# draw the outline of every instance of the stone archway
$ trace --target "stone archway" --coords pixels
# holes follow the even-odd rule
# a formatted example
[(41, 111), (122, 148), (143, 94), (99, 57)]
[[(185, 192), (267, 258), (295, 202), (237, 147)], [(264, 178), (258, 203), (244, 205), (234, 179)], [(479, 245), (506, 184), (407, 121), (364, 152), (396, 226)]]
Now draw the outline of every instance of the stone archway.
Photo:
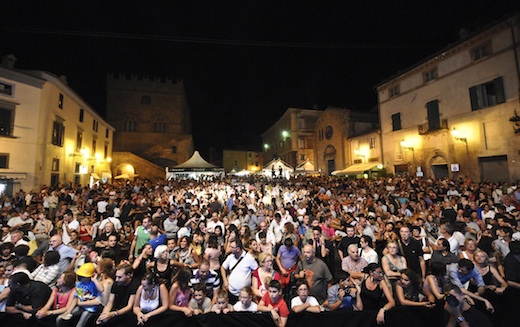
[(115, 170), (115, 177), (124, 175), (129, 176), (134, 176), (135, 174), (135, 167), (132, 165), (128, 163), (122, 163), (118, 165)]
[(324, 160), (326, 164), (327, 168), (327, 171), (329, 175), (335, 170), (336, 170), (336, 165), (335, 161), (336, 151), (335, 147), (331, 145), (329, 145), (325, 148), (324, 155)]
[(447, 178), (449, 177), (449, 173), (448, 162), (444, 155), (440, 154), (441, 153), (437, 153), (431, 158), (430, 162), (430, 166), (431, 172), (433, 177), (439, 179)]

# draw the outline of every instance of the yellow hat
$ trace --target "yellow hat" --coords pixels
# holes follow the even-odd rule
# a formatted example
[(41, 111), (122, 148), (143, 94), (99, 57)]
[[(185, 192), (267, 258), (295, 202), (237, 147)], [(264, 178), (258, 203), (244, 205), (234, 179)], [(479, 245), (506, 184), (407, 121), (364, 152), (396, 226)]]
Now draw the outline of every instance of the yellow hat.
[(93, 263), (85, 263), (78, 269), (76, 273), (78, 276), (85, 277), (91, 277), (94, 275), (95, 271), (95, 267)]

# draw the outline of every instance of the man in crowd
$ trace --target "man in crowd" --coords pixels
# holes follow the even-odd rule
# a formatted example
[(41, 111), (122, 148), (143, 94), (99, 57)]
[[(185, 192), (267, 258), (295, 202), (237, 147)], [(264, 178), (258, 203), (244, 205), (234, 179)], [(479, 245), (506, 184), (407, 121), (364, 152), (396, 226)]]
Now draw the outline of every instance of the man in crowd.
[(223, 283), (223, 288), (228, 290), (230, 303), (236, 303), (241, 290), (246, 286), (251, 286), (251, 280), (252, 272), (258, 268), (258, 264), (251, 254), (243, 250), (243, 245), (240, 239), (233, 240), (230, 245), (231, 252), (221, 266), (221, 272)]
[(193, 275), (190, 281), (190, 285), (192, 286), (197, 284), (201, 284), (205, 285), (205, 293), (208, 298), (212, 300), (212, 306), (216, 303), (217, 298), (217, 294), (220, 289), (220, 278), (217, 272), (213, 270), (210, 270), (210, 262), (205, 259), (201, 261), (199, 268), (194, 270)]
[(313, 246), (309, 244), (305, 244), (303, 250), (304, 260), (299, 261), (296, 267), (296, 277), (299, 278), (306, 279), (309, 286), (309, 294), (316, 298), (321, 305), (327, 298), (327, 290), (328, 284), (332, 279), (333, 277), (329, 269), (326, 264), (315, 256), (315, 251)]

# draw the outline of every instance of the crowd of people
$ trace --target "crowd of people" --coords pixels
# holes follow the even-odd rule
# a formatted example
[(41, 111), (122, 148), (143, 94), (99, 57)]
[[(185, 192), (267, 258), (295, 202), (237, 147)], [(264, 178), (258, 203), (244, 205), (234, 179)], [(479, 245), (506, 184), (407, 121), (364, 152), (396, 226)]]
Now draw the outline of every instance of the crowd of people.
[(226, 314), (233, 311), (266, 312), (277, 326), (285, 326), (291, 312), (355, 311), (374, 310), (377, 324), (385, 324), (386, 312), (397, 306), (444, 308), (447, 326), (491, 326), (490, 317), (502, 308), (500, 298), (507, 294), (520, 297), (520, 184), (473, 182), (469, 179), (441, 180), (401, 177), (366, 180), (319, 177), (298, 177), (287, 180), (268, 180), (263, 178), (162, 181), (139, 180), (96, 185), (92, 188), (76, 186), (43, 187), (38, 191), (1, 196), (0, 285), (0, 311), (29, 320), (49, 321), (58, 326), (108, 325), (115, 320), (133, 319), (143, 326), (168, 311), (178, 311), (189, 317), (207, 313)]

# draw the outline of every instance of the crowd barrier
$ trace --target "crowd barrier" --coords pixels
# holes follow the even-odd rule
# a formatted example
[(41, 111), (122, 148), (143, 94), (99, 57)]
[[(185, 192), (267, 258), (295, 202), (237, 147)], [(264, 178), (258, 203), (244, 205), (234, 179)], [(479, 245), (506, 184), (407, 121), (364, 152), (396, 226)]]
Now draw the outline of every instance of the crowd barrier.
[[(159, 316), (150, 318), (145, 326), (162, 327), (212, 327), (216, 326), (237, 327), (258, 327), (275, 326), (269, 313), (244, 313), (240, 312), (224, 314), (210, 313), (187, 318), (183, 313), (169, 311)], [(382, 326), (375, 323), (376, 311), (349, 312), (342, 311), (316, 313), (308, 313), (290, 314), (287, 327), (367, 327)], [(403, 307), (397, 306), (386, 312), (386, 322), (383, 326), (396, 327), (441, 327), (446, 325), (447, 318), (441, 302), (435, 308), (431, 309), (420, 307)], [(518, 311), (520, 304), (520, 292), (509, 289), (505, 294), (492, 300), (497, 310), (492, 314), (488, 315), (495, 327), (520, 326), (520, 315)], [(11, 315), (0, 312), (0, 326), (19, 327), (46, 327), (55, 326), (55, 317), (50, 317), (43, 320), (30, 319), (25, 321), (20, 315)], [(136, 316), (131, 313), (126, 315), (113, 318), (106, 324), (100, 326), (115, 327), (124, 327), (137, 326)], [(89, 326), (96, 326), (94, 321), (90, 321)], [(485, 308), (478, 306), (482, 311)]]

